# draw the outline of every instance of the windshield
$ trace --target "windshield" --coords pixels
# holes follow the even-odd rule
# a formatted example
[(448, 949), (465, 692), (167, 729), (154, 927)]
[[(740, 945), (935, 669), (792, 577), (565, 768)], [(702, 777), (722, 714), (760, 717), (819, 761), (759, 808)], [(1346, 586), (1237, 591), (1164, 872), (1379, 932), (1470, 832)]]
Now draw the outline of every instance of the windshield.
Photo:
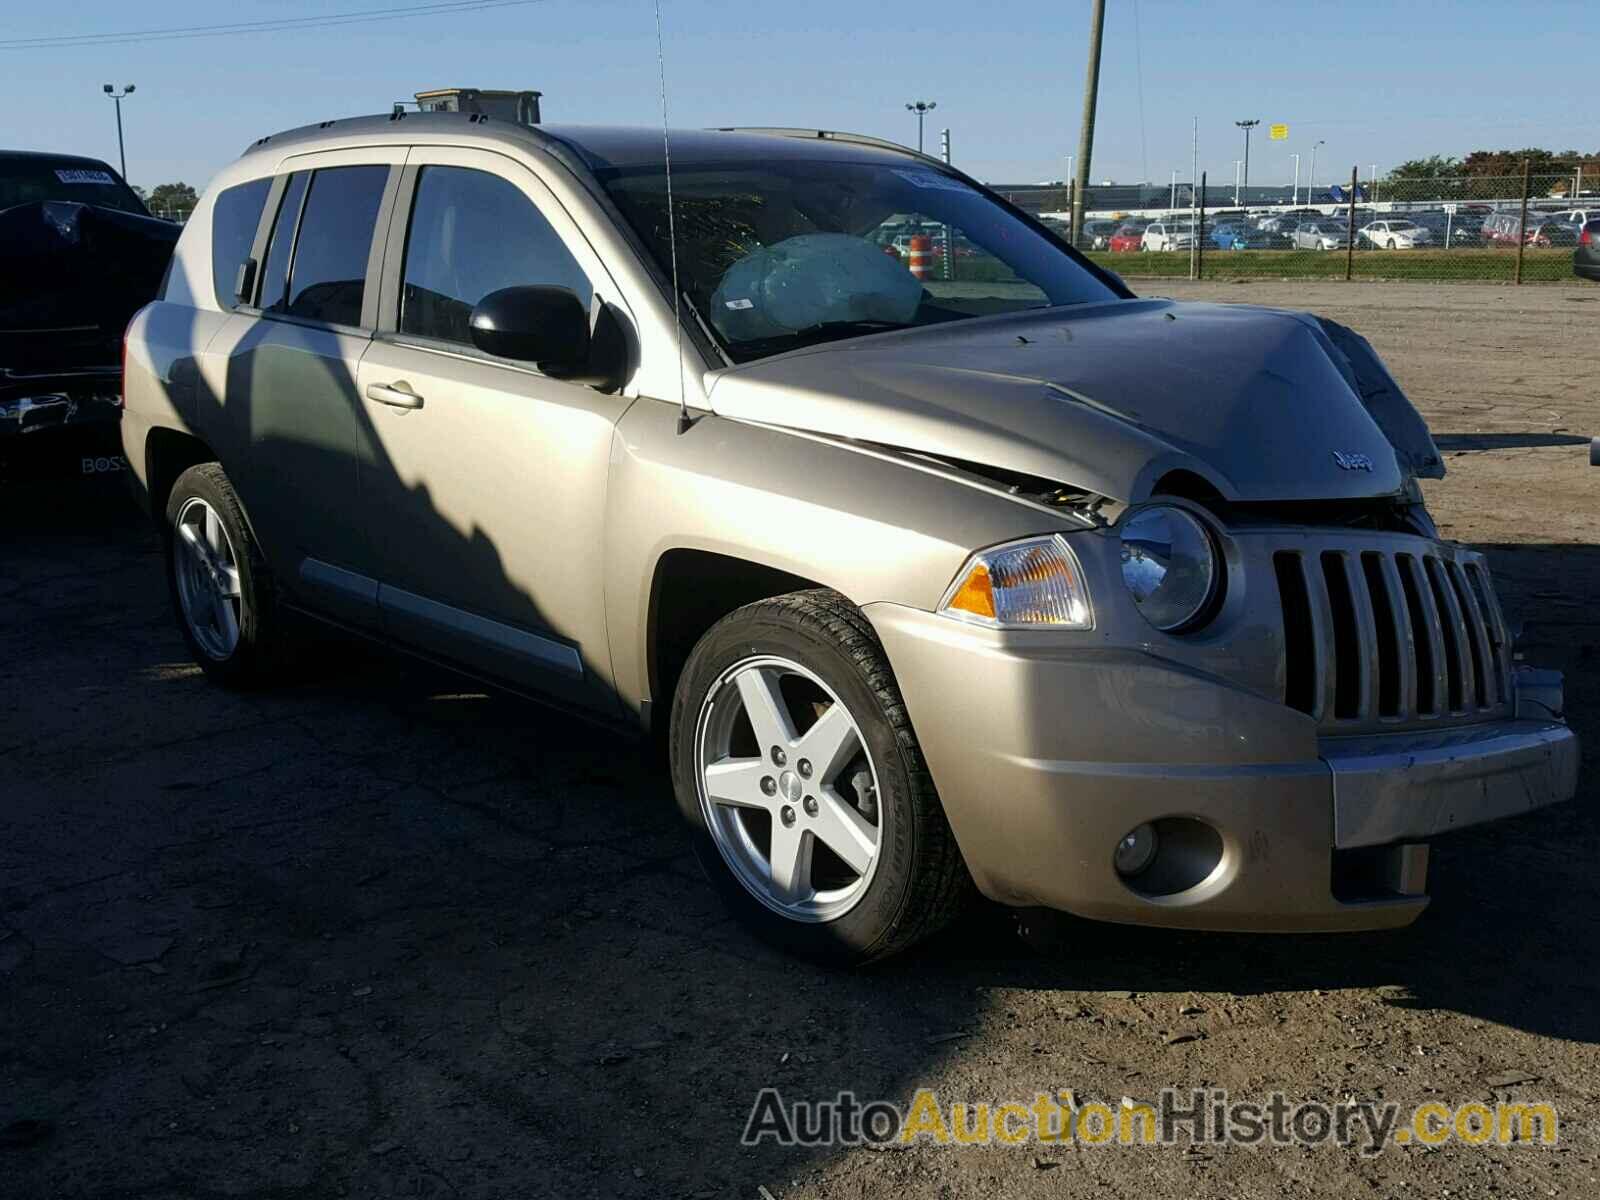
[[(681, 291), (736, 361), (744, 361), (827, 340), (1016, 311), (1115, 299), (1118, 294), (1066, 250), (960, 179), (911, 160), (895, 165), (807, 159), (674, 165), (672, 178)], [(667, 273), (671, 269), (664, 172), (657, 166), (597, 171), (600, 181)]]
[(0, 157), (0, 210), (41, 201), (73, 201), (143, 215), (149, 215), (133, 192), (107, 167), (99, 163), (82, 159), (14, 158)]
[(1402, 231), (1414, 229), (1418, 227), (1411, 221), (1390, 221), (1387, 228), (1391, 231)]

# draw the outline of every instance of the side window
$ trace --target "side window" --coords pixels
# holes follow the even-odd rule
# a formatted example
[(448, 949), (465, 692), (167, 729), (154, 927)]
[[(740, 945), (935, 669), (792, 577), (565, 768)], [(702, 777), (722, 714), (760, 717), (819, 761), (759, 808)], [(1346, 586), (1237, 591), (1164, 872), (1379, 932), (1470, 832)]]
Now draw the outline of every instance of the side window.
[(448, 166), (426, 166), (418, 178), (405, 255), (399, 330), (404, 333), (469, 345), (469, 320), (473, 309), (483, 297), (502, 288), (520, 285), (541, 285), (567, 287), (588, 307), (592, 297), (592, 286), (558, 235), (525, 194), (505, 179), (481, 170)]
[(296, 230), (309, 176), (304, 171), (293, 174), (284, 190), (271, 235), (259, 296), (259, 306), (266, 311), (281, 312), (285, 309), (288, 269)]
[(234, 291), (240, 267), (249, 255), (272, 182), (271, 178), (264, 178), (226, 189), (217, 196), (212, 212), (212, 259), (214, 294), (220, 306), (226, 311), (236, 307), (238, 301)]
[(284, 311), (290, 315), (342, 325), (360, 325), (368, 262), (377, 217), (390, 168), (384, 164), (319, 169), (312, 175), (295, 244)]

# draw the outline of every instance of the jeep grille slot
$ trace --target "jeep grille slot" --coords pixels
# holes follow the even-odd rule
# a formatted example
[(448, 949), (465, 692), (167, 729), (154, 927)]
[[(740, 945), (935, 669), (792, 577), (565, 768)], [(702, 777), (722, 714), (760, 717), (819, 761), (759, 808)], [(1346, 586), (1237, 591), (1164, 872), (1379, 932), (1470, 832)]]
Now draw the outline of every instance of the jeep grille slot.
[(1272, 555), (1284, 620), (1284, 703), (1313, 717), (1332, 733), (1434, 720), (1456, 723), (1504, 708), (1508, 701), (1509, 639), (1485, 569), (1477, 562), (1459, 562), (1424, 549), (1408, 552), (1339, 546), (1305, 551), (1279, 551)]
[(1315, 715), (1319, 690), (1317, 684), (1317, 658), (1309, 597), (1300, 555), (1292, 552), (1280, 552), (1273, 556), (1283, 611), (1285, 646), (1285, 704), (1302, 712)]

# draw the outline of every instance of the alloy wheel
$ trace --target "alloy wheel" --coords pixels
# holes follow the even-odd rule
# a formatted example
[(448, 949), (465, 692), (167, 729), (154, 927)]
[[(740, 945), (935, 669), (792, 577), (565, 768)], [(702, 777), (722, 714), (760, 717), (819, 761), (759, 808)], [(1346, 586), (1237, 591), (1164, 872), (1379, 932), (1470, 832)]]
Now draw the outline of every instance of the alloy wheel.
[(859, 725), (837, 693), (812, 671), (789, 659), (762, 655), (736, 662), (707, 690), (696, 725), (696, 772), (702, 816), (724, 862), (747, 890), (770, 909), (792, 920), (816, 923), (841, 918), (861, 901), (871, 883), (884, 842), (888, 817), (879, 800), (878, 778)]
[(219, 662), (228, 659), (237, 647), (245, 611), (235, 548), (217, 512), (207, 501), (197, 496), (189, 498), (179, 511), (174, 530), (173, 567), (180, 605), (187, 628), (203, 652)]

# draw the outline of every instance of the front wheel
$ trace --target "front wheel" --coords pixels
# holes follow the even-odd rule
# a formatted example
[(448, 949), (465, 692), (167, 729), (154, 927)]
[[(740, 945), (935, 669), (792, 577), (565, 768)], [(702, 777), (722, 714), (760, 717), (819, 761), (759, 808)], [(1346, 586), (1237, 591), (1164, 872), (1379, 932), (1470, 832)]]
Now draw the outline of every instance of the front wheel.
[(706, 633), (689, 658), (675, 692), (671, 726), (672, 769), (676, 796), (702, 866), (736, 917), (765, 940), (800, 956), (836, 965), (854, 965), (899, 952), (940, 928), (958, 912), (971, 887), (882, 647), (861, 612), (836, 592), (817, 589), (758, 602), (730, 614)]

